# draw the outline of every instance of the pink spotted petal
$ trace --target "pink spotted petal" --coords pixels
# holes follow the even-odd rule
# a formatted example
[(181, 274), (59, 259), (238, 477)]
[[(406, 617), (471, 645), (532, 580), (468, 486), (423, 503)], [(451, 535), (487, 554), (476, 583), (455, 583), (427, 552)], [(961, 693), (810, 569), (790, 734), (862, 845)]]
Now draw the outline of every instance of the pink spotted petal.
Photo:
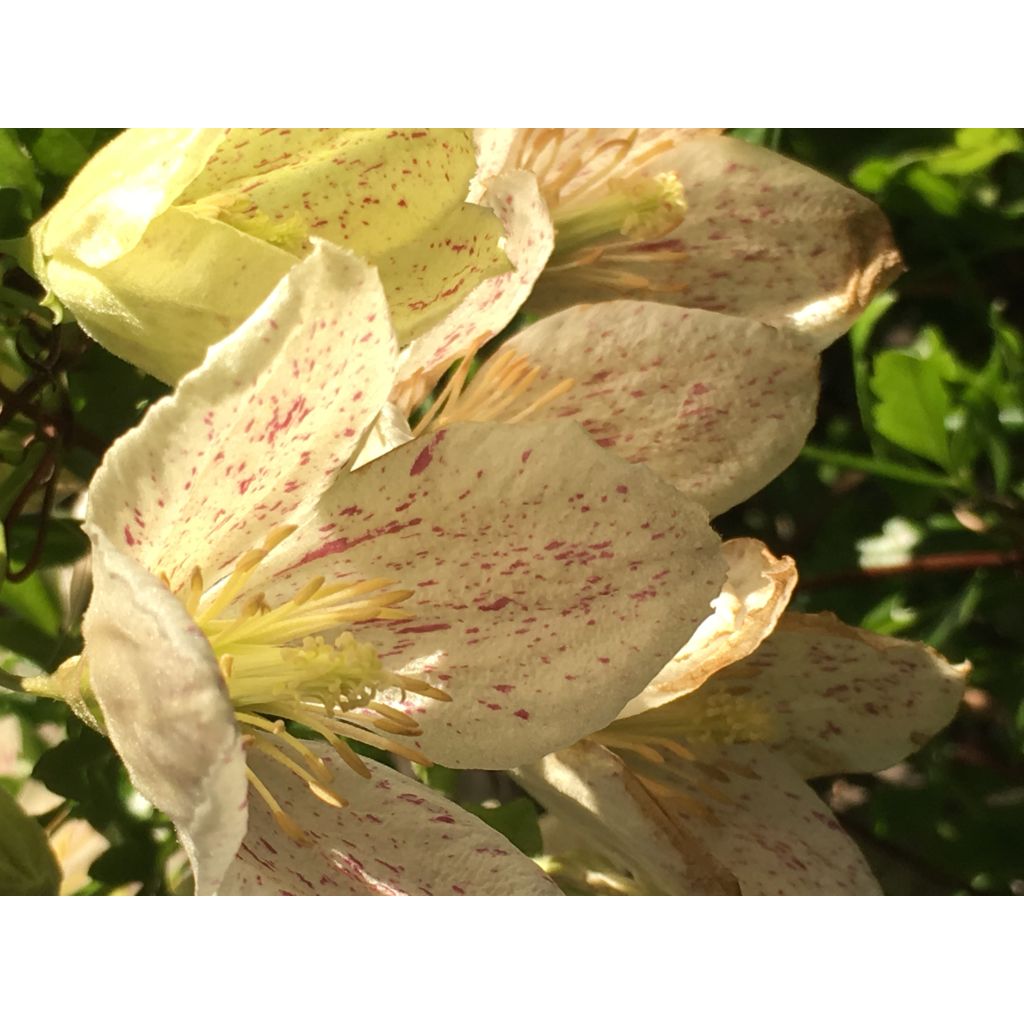
[(367, 762), (373, 776), (367, 781), (355, 775), (323, 744), (310, 744), (335, 773), (336, 789), (349, 804), (341, 810), (320, 801), (286, 768), (258, 753), (251, 754), (252, 768), (289, 815), (309, 834), (311, 842), (306, 847), (283, 835), (265, 806), (254, 793), (251, 800), (250, 829), (220, 892), (224, 895), (559, 895), (558, 890), (535, 864), (502, 836), (465, 811), (407, 777), (375, 762)]
[(384, 403), (393, 383), (397, 350), (376, 272), (330, 243), (319, 243), (313, 254), (289, 272), (262, 306), (232, 335), (210, 350), (203, 365), (183, 379), (175, 393), (149, 410), (142, 424), (111, 447), (90, 488), (89, 521), (152, 573), (167, 573), (174, 589), (186, 581), (192, 566), (202, 567), (207, 584), (276, 525), (302, 519), (336, 470), (354, 453)]
[(139, 792), (171, 818), (193, 866), (197, 894), (211, 893), (217, 889), (245, 833), (247, 821), (245, 763), (241, 740), (217, 663), (208, 642), (175, 596), (93, 527), (93, 596), (82, 627), (88, 651), (88, 681), (103, 713), (104, 726)]
[(262, 578), (252, 584), (273, 604), (314, 576), (348, 580), (387, 577), (415, 593), (402, 605), (415, 616), (409, 621), (365, 623), (353, 629), (358, 640), (372, 642), (389, 669), (423, 676), (452, 695), (452, 703), (409, 697), (406, 703), (425, 731), (418, 742), (429, 758), (456, 767), (506, 768), (531, 761), (608, 723), (689, 638), (719, 591), (724, 572), (717, 541), (702, 510), (644, 467), (632, 466), (594, 446), (574, 424), (461, 424), (404, 446), (339, 479), (318, 508), (318, 519), (281, 546), (261, 567)]
[(594, 741), (585, 740), (515, 771), (515, 779), (563, 825), (577, 841), (572, 844), (575, 852), (593, 851), (635, 879), (637, 883), (658, 893), (674, 895), (738, 895), (737, 884), (730, 872), (710, 855), (685, 822), (670, 817), (615, 754)]
[(415, 408), (447, 366), (473, 348), (495, 336), (508, 324), (527, 298), (552, 251), (554, 234), (549, 215), (532, 176), (524, 172), (508, 172), (492, 181), (480, 202), (498, 215), (505, 231), (505, 253), (513, 269), (482, 282), (440, 323), (415, 339), (403, 354), (396, 397), (407, 412)]
[[(623, 297), (645, 298), (756, 319), (786, 327), (820, 350), (846, 331), (865, 307), (903, 268), (887, 221), (879, 209), (867, 199), (799, 163), (734, 138), (701, 136), (687, 139), (646, 165), (646, 173), (675, 172), (682, 183), (688, 211), (681, 225), (666, 237), (616, 249), (615, 259), (601, 258), (601, 270), (619, 270), (646, 280), (644, 287), (596, 285), (586, 267), (543, 276), (530, 303), (539, 310), (559, 309), (580, 302)], [(673, 252), (683, 255), (682, 262), (665, 258)]]
[(709, 694), (714, 686), (743, 689), (744, 694), (771, 709), (780, 733), (771, 744), (806, 778), (844, 772), (872, 772), (889, 767), (915, 751), (952, 719), (961, 700), (969, 664), (954, 666), (925, 644), (892, 638), (848, 626), (828, 613), (813, 615), (789, 613), (782, 617), (774, 633), (749, 657), (706, 685)]
[(564, 378), (576, 382), (568, 392), (534, 412), (530, 418), (549, 420), (569, 417), (577, 421), (601, 444), (630, 461), (645, 463), (716, 515), (750, 496), (784, 470), (798, 454), (815, 418), (818, 393), (818, 358), (803, 345), (786, 339), (775, 329), (750, 320), (656, 303), (623, 301), (576, 307), (540, 321), (514, 337), (507, 345), (542, 371), (522, 402), (539, 397)]
[(740, 538), (725, 542), (722, 547), (728, 574), (721, 593), (713, 602), (713, 612), (701, 624), (689, 641), (638, 696), (626, 706), (619, 718), (625, 719), (657, 707), (697, 689), (716, 673), (752, 653), (771, 634), (788, 603), (797, 582), (796, 566), (789, 556), (777, 559), (760, 541), (750, 538)]
[(704, 749), (696, 763), (663, 750), (663, 763), (654, 765), (637, 754), (623, 751), (624, 762), (675, 825), (688, 830), (714, 858), (736, 876), (743, 895), (880, 895), (880, 890), (857, 846), (847, 837), (827, 807), (815, 795), (784, 758), (757, 744), (738, 744)]

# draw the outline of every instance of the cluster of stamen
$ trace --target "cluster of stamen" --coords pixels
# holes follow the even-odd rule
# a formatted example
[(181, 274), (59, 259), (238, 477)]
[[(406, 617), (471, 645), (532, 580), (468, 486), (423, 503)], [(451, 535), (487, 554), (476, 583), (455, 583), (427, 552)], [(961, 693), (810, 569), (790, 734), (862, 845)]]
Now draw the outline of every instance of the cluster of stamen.
[[(714, 783), (727, 783), (732, 775), (748, 778), (755, 777), (749, 767), (722, 754), (722, 748), (746, 743), (769, 742), (778, 736), (776, 717), (761, 700), (735, 692), (718, 692), (714, 694), (684, 697), (637, 716), (617, 721), (593, 737), (604, 746), (618, 753), (649, 792), (661, 803), (711, 821), (716, 820), (714, 805), (733, 805), (735, 801)], [(677, 778), (699, 792), (707, 801), (689, 796), (671, 783)]]
[[(512, 424), (522, 421), (569, 391), (575, 382), (570, 378), (563, 379), (535, 398), (524, 401), (542, 371), (510, 348), (502, 349), (483, 363), (476, 364), (474, 355), (479, 339), (453, 372), (448, 381), (414, 429), (414, 435), (421, 436), (428, 431), (441, 429), (455, 422), (500, 422)], [(470, 380), (470, 373), (475, 365), (476, 372)]]
[[(670, 269), (685, 262), (686, 254), (681, 243), (668, 239), (660, 241), (683, 221), (686, 210), (682, 184), (675, 173), (649, 174), (644, 165), (673, 148), (673, 140), (665, 137), (641, 149), (637, 129), (614, 139), (600, 139), (595, 129), (569, 134), (565, 129), (535, 129), (522, 133), (510, 157), (509, 165), (531, 170), (537, 178), (556, 227), (556, 246), (546, 271), (547, 275), (572, 270), (576, 279), (627, 295), (685, 290), (685, 283), (678, 272), (656, 280), (637, 272), (643, 265), (668, 264)], [(627, 158), (630, 164), (629, 173), (623, 173)]]
[[(328, 584), (322, 575), (304, 583), (290, 599), (271, 606), (263, 593), (250, 594), (238, 607), (237, 600), (245, 595), (254, 572), (267, 555), (293, 532), (294, 526), (273, 529), (262, 546), (241, 555), (228, 578), (208, 589), (198, 567), (177, 595), (211, 644), (247, 745), (284, 766), (304, 782), (315, 795), (332, 806), (343, 807), (347, 802), (333, 789), (331, 768), (301, 740), (287, 731), (287, 720), (324, 738), (349, 768), (366, 779), (371, 773), (348, 742), (359, 741), (422, 764), (429, 764), (416, 749), (400, 741), (420, 734), (421, 729), (411, 716), (376, 699), (381, 690), (399, 690), (446, 702), (451, 696), (422, 680), (386, 670), (370, 644), (360, 642), (345, 626), (366, 621), (408, 619), (411, 614), (398, 606), (414, 592), (390, 589), (395, 582), (385, 578)], [(249, 782), (267, 804), (280, 827), (297, 841), (305, 841), (305, 834), (251, 768), (247, 768)]]

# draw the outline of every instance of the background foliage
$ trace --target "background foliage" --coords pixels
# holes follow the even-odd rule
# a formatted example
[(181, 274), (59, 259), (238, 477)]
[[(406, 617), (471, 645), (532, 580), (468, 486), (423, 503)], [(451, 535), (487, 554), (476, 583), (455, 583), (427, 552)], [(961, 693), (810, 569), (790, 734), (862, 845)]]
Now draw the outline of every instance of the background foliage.
[[(802, 578), (793, 607), (806, 611), (833, 610), (849, 623), (930, 643), (954, 660), (970, 659), (974, 668), (964, 705), (952, 725), (911, 761), (879, 774), (826, 780), (819, 788), (868, 857), (888, 893), (1024, 894), (1024, 624), (1020, 576), (1024, 551), (1024, 141), (1017, 129), (877, 130), (736, 129), (736, 134), (806, 163), (876, 199), (891, 221), (909, 270), (824, 357), (819, 421), (799, 461), (764, 491), (715, 522), (723, 536), (755, 535), (797, 559)], [(74, 325), (54, 331), (32, 280), (18, 265), (18, 246), (0, 244), (0, 509), (6, 541), (7, 577), (0, 589), (0, 668), (20, 673), (51, 669), (79, 648), (78, 620), (87, 597), (82, 571), (71, 568), (88, 547), (77, 525), (76, 500), (109, 443), (135, 421), (164, 388), (85, 340)], [(90, 892), (104, 892), (131, 880), (152, 894), (173, 888), (173, 836), (159, 814), (132, 794), (109, 743), (81, 726), (58, 705), (0, 691), (0, 715), (17, 714), (24, 740), (23, 767), (65, 801), (39, 818), (45, 826), (67, 815), (85, 818), (112, 843), (93, 868)], [(60, 194), (67, 180), (114, 132), (104, 129), (0, 130), (0, 238), (17, 238)], [(535, 807), (503, 777), (432, 768), (423, 779), (459, 800), (531, 853), (540, 852)], [(16, 773), (0, 783), (12, 792), (22, 784)]]

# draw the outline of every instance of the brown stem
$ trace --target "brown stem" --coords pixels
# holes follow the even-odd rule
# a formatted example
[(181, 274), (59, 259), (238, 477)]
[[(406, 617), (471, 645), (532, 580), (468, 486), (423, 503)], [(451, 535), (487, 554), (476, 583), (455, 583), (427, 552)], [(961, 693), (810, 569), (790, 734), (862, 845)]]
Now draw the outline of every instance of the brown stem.
[(1019, 566), (1024, 564), (1024, 550), (1009, 551), (979, 551), (953, 552), (919, 556), (897, 565), (862, 568), (858, 570), (809, 578), (800, 582), (803, 589), (818, 589), (850, 583), (861, 583), (880, 578), (925, 573), (971, 571), (982, 568)]

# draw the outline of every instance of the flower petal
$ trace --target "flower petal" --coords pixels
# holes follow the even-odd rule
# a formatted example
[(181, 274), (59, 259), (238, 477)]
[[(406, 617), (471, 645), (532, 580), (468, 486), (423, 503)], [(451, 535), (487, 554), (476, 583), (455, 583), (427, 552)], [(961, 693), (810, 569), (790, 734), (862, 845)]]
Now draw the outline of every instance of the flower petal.
[(415, 593), (402, 606), (414, 614), (413, 620), (358, 625), (356, 639), (372, 643), (390, 670), (425, 676), (453, 696), (452, 703), (407, 698), (425, 733), (418, 741), (428, 757), (452, 766), (506, 768), (531, 761), (608, 723), (688, 638), (719, 590), (724, 573), (717, 541), (702, 510), (643, 467), (632, 466), (598, 449), (573, 423), (520, 425), (461, 424), (404, 446), (339, 479), (318, 510), (319, 521), (291, 537), (263, 563), (257, 587), (272, 604), (293, 593), (309, 576), (356, 579), (387, 577)]
[(415, 339), (404, 352), (399, 373), (403, 408), (410, 410), (416, 407), (447, 366), (456, 359), (496, 335), (507, 326), (527, 298), (551, 253), (554, 239), (553, 227), (534, 178), (525, 172), (509, 172), (492, 181), (481, 201), (500, 217), (506, 236), (505, 252), (514, 269), (483, 281), (440, 323)]
[(513, 772), (517, 781), (553, 815), (584, 839), (586, 845), (631, 873), (636, 882), (666, 895), (728, 895), (737, 893), (736, 882), (730, 872), (712, 857), (684, 823), (670, 818), (616, 755), (596, 742), (583, 741)]
[(285, 246), (296, 254), (311, 252), (311, 235), (356, 252), (369, 262), (409, 244), (463, 206), (470, 182), (476, 171), (475, 148), (470, 131), (462, 129), (311, 129), (229, 128), (215, 155), (178, 198), (179, 205), (194, 206), (203, 216), (221, 219), (257, 236), (274, 224), (278, 236), (293, 222), (294, 244)]
[(742, 688), (745, 695), (770, 709), (781, 733), (772, 744), (805, 778), (844, 772), (872, 772), (889, 767), (915, 751), (952, 719), (961, 700), (969, 664), (954, 666), (925, 644), (884, 636), (848, 626), (829, 613), (812, 615), (789, 613), (782, 617), (774, 633), (750, 656), (707, 684), (696, 697), (717, 687)]
[(766, 326), (753, 321), (655, 303), (620, 301), (572, 308), (536, 323), (511, 339), (507, 346), (541, 370), (523, 402), (539, 396), (566, 377), (576, 382), (566, 394), (536, 411), (530, 419), (570, 418), (577, 420), (601, 445), (634, 462), (643, 462), (717, 515), (746, 498), (777, 476), (798, 454), (817, 414), (817, 356)]
[(717, 672), (750, 654), (770, 635), (788, 603), (797, 582), (796, 565), (790, 557), (775, 558), (761, 542), (751, 538), (740, 538), (725, 542), (721, 548), (727, 567), (727, 577), (720, 595), (712, 603), (714, 610), (702, 623), (686, 645), (657, 675), (645, 690), (625, 707), (618, 718), (625, 719), (666, 703), (695, 690)]
[(509, 270), (509, 260), (501, 247), (502, 233), (501, 222), (491, 211), (482, 206), (464, 204), (451, 212), (445, 219), (425, 230), (408, 245), (375, 257), (391, 308), (391, 314), (396, 334), (403, 345), (438, 324), (465, 299), (479, 282)]
[(532, 861), (482, 821), (409, 778), (376, 762), (366, 762), (373, 776), (366, 780), (355, 775), (323, 744), (309, 744), (335, 773), (339, 792), (349, 804), (341, 810), (322, 803), (292, 772), (254, 751), (250, 758), (254, 770), (286, 811), (310, 836), (311, 844), (303, 847), (280, 832), (265, 805), (257, 799), (252, 800), (250, 829), (221, 890), (221, 895), (559, 895), (558, 890)]
[(89, 684), (102, 709), (105, 727), (139, 792), (171, 818), (193, 865), (197, 894), (216, 890), (245, 833), (247, 785), (241, 739), (217, 663), (208, 642), (176, 597), (93, 527), (93, 597), (82, 626), (88, 652)]
[[(602, 260), (602, 268), (619, 267), (648, 281), (641, 291), (597, 285), (587, 277), (588, 267), (543, 276), (530, 304), (546, 311), (601, 298), (617, 298), (653, 289), (660, 301), (748, 317), (787, 327), (821, 350), (851, 325), (869, 301), (901, 271), (901, 261), (884, 214), (872, 202), (801, 164), (735, 138), (703, 136), (689, 139), (646, 165), (647, 173), (674, 172), (682, 183), (688, 208), (681, 226), (664, 238), (617, 249), (618, 264)], [(664, 257), (676, 249), (686, 257), (682, 263)]]
[(624, 762), (675, 825), (686, 830), (738, 879), (743, 895), (880, 895), (879, 888), (857, 846), (846, 836), (831, 813), (782, 757), (757, 744), (736, 744), (702, 749), (697, 761), (685, 760), (666, 750), (661, 764), (653, 764), (634, 752), (623, 752)]
[(39, 279), (46, 281), (44, 259), (58, 252), (91, 268), (101, 267), (132, 250), (141, 239), (150, 221), (166, 210), (202, 169), (224, 136), (222, 129), (136, 129), (120, 134), (94, 156), (70, 184), (65, 195), (32, 230)]
[(206, 221), (173, 207), (156, 218), (130, 254), (94, 270), (59, 252), (46, 268), (48, 284), (65, 301), (83, 328), (109, 351), (166, 382), (174, 382), (201, 363), (209, 344), (229, 333), (252, 312), (296, 262), (295, 257), (259, 239), (245, 235), (229, 225)]
[(328, 243), (320, 243), (314, 253), (293, 269), (263, 305), (236, 333), (211, 350), (202, 366), (184, 379), (174, 394), (150, 409), (140, 426), (113, 445), (90, 487), (89, 520), (154, 574), (166, 573), (174, 590), (187, 579), (191, 566), (200, 566), (208, 583), (274, 525), (301, 519), (336, 471), (356, 450), (393, 386), (396, 349), (376, 271)]

